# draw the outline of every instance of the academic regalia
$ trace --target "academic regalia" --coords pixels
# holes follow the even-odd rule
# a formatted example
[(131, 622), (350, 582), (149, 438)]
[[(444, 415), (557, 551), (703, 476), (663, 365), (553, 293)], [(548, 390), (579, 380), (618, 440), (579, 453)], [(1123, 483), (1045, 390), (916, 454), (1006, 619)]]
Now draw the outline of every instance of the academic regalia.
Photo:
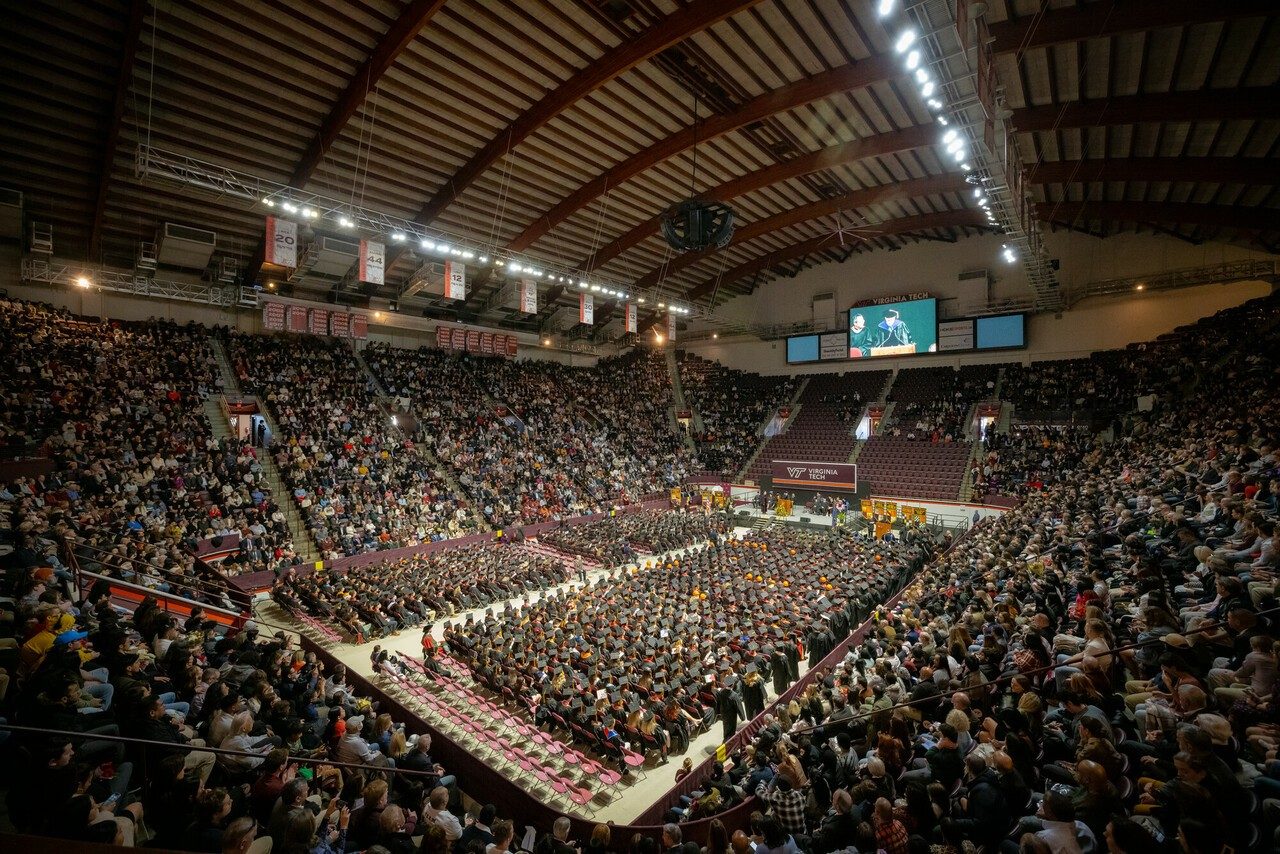
[[(764, 681), (758, 678), (753, 681), (744, 680), (742, 692), (746, 713), (746, 719), (751, 720), (763, 713), (766, 703), (766, 691)], [(749, 673), (756, 669), (752, 666), (748, 668)]]

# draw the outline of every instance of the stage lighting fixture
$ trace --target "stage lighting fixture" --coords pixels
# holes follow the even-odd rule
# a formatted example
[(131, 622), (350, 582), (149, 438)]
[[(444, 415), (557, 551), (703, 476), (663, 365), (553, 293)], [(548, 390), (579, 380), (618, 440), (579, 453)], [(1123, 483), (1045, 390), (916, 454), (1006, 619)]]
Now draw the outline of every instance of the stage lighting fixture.
[(915, 41), (916, 35), (914, 30), (908, 29), (900, 35), (895, 44), (895, 49), (897, 53), (901, 54), (906, 52), (910, 46)]

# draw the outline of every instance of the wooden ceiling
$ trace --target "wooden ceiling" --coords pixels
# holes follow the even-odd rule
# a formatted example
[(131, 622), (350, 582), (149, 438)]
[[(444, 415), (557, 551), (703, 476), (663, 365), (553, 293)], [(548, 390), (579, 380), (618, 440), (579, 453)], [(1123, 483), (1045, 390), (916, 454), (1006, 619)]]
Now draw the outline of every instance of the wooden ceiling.
[[(0, 85), (0, 183), (26, 192), (29, 218), (53, 223), (58, 255), (131, 263), (138, 241), (154, 239), (158, 223), (177, 222), (216, 230), (220, 252), (260, 269), (264, 208), (233, 199), (201, 196), (134, 178), (134, 155), (140, 142), (407, 218), (629, 286), (653, 285), (669, 296), (747, 293), (763, 280), (906, 241), (953, 241), (982, 231), (984, 219), (966, 201), (960, 176), (940, 154), (937, 126), (892, 49), (903, 13), (881, 20), (871, 0), (231, 0), (194, 2), (107, 0), (29, 0), (8, 9)], [(1280, 7), (1260, 0), (992, 0), (987, 12), (999, 77), (1042, 220), (1095, 234), (1152, 228), (1190, 241), (1233, 240), (1274, 251), (1280, 239), (1277, 146), (1280, 135)], [(738, 234), (724, 250), (676, 257), (657, 234), (657, 213), (693, 192), (730, 202), (737, 214)], [(429, 302), (428, 313), (443, 316), (504, 316), (492, 298), (500, 278), (484, 273), (464, 305)], [(419, 265), (411, 251), (395, 253), (384, 296), (393, 296)], [(544, 292), (545, 320), (563, 289)]]

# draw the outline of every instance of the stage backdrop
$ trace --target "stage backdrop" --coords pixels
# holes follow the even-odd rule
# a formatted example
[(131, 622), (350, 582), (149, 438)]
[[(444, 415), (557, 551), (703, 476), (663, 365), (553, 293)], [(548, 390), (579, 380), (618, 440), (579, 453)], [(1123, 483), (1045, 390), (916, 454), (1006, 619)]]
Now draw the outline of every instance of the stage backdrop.
[(786, 486), (804, 489), (839, 491), (857, 491), (857, 464), (777, 460), (772, 462), (772, 483), (775, 488)]

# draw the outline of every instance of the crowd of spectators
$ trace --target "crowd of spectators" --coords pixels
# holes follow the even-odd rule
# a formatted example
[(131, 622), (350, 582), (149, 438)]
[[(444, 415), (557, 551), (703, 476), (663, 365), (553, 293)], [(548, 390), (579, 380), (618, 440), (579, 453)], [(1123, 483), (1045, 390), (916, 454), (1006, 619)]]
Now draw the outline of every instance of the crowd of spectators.
[(243, 391), (256, 395), (272, 413), (279, 432), (271, 448), (279, 470), (305, 518), (308, 529), (326, 559), (419, 544), (475, 531), (477, 522), (474, 509), (435, 472), (431, 459), (403, 434), (379, 404), (376, 392), (346, 342), (307, 336), (290, 338), (230, 333), (227, 339), (228, 354)]
[(448, 549), (376, 562), (332, 572), (304, 574), (290, 572), (280, 577), (272, 588), (272, 598), (289, 613), (304, 613), (336, 623), (356, 643), (422, 624), (429, 626), (439, 617), (521, 596), (565, 581), (568, 574), (563, 562), (520, 545), (487, 544)]
[(734, 370), (686, 351), (679, 351), (676, 356), (685, 403), (696, 411), (703, 428), (693, 434), (698, 450), (698, 458), (706, 470), (736, 473), (743, 466), (759, 442), (760, 429), (795, 393), (798, 380), (793, 377), (766, 377), (758, 374)]
[(713, 539), (729, 529), (722, 514), (686, 513), (670, 513), (663, 510), (646, 509), (631, 513), (618, 513), (602, 519), (573, 526), (562, 526), (539, 535), (539, 540), (562, 552), (583, 557), (603, 566), (612, 567), (635, 560), (640, 552), (655, 555)]
[(970, 462), (974, 495), (979, 497), (996, 494), (1010, 496), (1021, 496), (1070, 479), (1078, 468), (1085, 454), (1092, 446), (1091, 430), (1081, 425), (1047, 425), (1019, 424), (1002, 434), (991, 428), (984, 437), (981, 457)]
[(52, 471), (0, 485), (0, 499), (13, 522), (21, 546), (50, 553), (70, 536), (86, 567), (161, 591), (195, 584), (194, 553), (202, 541), (220, 537), (238, 537), (238, 547), (222, 563), (228, 574), (290, 564), (294, 559), (293, 544), (283, 517), (264, 485), (254, 448), (233, 438), (215, 440), (203, 403), (221, 384), (205, 328), (156, 320), (130, 323), (84, 319), (42, 304), (0, 299), (0, 318), (7, 328), (0, 345), (9, 366), (0, 384), (7, 401), (20, 405), (5, 426), (9, 436), (36, 447), (52, 462)]

